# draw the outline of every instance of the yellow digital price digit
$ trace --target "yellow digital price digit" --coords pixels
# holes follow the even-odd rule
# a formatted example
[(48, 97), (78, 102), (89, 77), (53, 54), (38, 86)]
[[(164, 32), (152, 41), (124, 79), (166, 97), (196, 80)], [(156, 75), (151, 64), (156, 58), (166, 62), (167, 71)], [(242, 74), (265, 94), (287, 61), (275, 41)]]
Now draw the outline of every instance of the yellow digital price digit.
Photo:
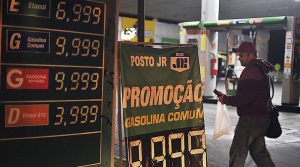
[(74, 16), (73, 21), (76, 22), (80, 21), (82, 9), (82, 6), (80, 4), (76, 4), (73, 6), (73, 10)]
[(71, 79), (71, 90), (77, 90), (79, 86), (80, 74), (78, 72), (74, 72), (73, 74), (72, 72)]
[(58, 37), (56, 41), (56, 44), (60, 50), (56, 52), (56, 55), (63, 55), (65, 53), (65, 49), (66, 39), (65, 37)]
[(93, 105), (90, 109), (90, 115), (94, 117), (92, 120), (90, 117), (90, 123), (95, 123), (97, 119), (98, 113), (98, 106), (97, 105)]
[[(164, 136), (156, 136), (158, 137), (153, 137), (151, 140), (151, 155), (152, 161), (156, 163), (156, 164), (160, 162), (163, 162), (163, 167), (166, 167), (166, 158), (165, 160), (166, 153), (165, 144), (165, 140)], [(162, 143), (162, 154), (164, 154), (160, 156), (156, 156), (155, 153), (155, 143), (157, 143), (160, 142)]]
[(90, 74), (86, 72), (82, 74), (81, 79), (82, 85), (81, 90), (87, 90), (89, 86), (89, 84)]
[[(129, 166), (134, 167), (142, 167), (142, 148), (141, 141), (139, 140), (135, 140), (137, 141), (131, 141), (130, 143), (129, 156), (130, 154), (129, 161)], [(133, 147), (138, 147), (138, 161), (134, 162), (133, 161), (133, 156), (132, 151)]]
[(89, 51), (91, 44), (90, 40), (86, 39), (84, 39), (82, 43), (82, 47), (85, 51), (85, 53), (80, 54), (84, 57), (89, 55), (89, 53), (90, 49)]
[(98, 87), (99, 74), (97, 73), (92, 73), (91, 78), (92, 83), (94, 83), (94, 86), (91, 87), (91, 90), (96, 90)]
[(76, 52), (74, 53), (73, 51), (71, 55), (74, 56), (78, 56), (80, 53), (81, 40), (78, 38), (74, 38), (72, 41), (72, 46), (74, 50), (75, 48)]
[(55, 76), (55, 81), (58, 83), (60, 84), (56, 87), (56, 90), (62, 90), (64, 86), (65, 74), (64, 72), (58, 72)]
[[(79, 108), (78, 106), (73, 106), (70, 111), (70, 115), (72, 116), (70, 123), (71, 124), (76, 124), (78, 120)], [(72, 120), (73, 119), (75, 120)]]
[[(181, 166), (184, 167), (185, 167), (185, 159), (184, 152), (185, 148), (184, 143), (184, 134), (182, 133), (179, 133), (175, 134), (170, 134), (169, 137), (169, 153), (171, 157), (171, 158), (175, 159), (176, 158), (181, 158)], [(174, 140), (175, 139), (180, 139), (181, 143), (181, 148), (180, 152), (173, 152), (172, 145), (172, 140)]]
[(64, 7), (65, 7), (66, 3), (65, 1), (60, 1), (57, 6), (56, 17), (58, 20), (63, 20), (65, 18), (66, 14)]
[(64, 109), (63, 107), (57, 107), (57, 111), (60, 113), (56, 114), (56, 116), (55, 117), (59, 119), (59, 121), (54, 123), (55, 126), (57, 126), (61, 125), (63, 121)]
[[(203, 166), (206, 166), (206, 151), (205, 153), (206, 146), (205, 131), (203, 130), (198, 131), (200, 130), (196, 131), (190, 131), (188, 134), (188, 149), (191, 155), (202, 154), (203, 154), (202, 156), (203, 158), (202, 163), (203, 161)], [(198, 148), (192, 149), (192, 137), (198, 137), (196, 138), (201, 139), (202, 147)]]
[(100, 45), (100, 41), (98, 40), (94, 40), (92, 43), (92, 49), (96, 52), (90, 56), (92, 57), (97, 57), (99, 53)]
[(81, 106), (81, 111), (80, 112), (81, 116), (81, 120), (84, 116), (84, 119), (80, 121), (80, 123), (85, 124), (86, 123), (88, 118), (89, 108), (88, 106), (83, 106), (82, 108)]
[(95, 7), (93, 10), (93, 15), (96, 19), (96, 21), (91, 22), (94, 24), (98, 24), (100, 21), (100, 19), (102, 11), (99, 7)]
[[(188, 146), (189, 152), (192, 154), (190, 155), (200, 154), (205, 152), (205, 137), (204, 130), (199, 130), (201, 131), (190, 131), (188, 134)], [(203, 148), (198, 148), (192, 149), (192, 137), (196, 137), (200, 139), (201, 139), (202, 147)]]
[(83, 14), (88, 17), (87, 18), (86, 20), (83, 20), (83, 23), (89, 23), (90, 21), (90, 17), (92, 10), (91, 6), (85, 6), (83, 10)]

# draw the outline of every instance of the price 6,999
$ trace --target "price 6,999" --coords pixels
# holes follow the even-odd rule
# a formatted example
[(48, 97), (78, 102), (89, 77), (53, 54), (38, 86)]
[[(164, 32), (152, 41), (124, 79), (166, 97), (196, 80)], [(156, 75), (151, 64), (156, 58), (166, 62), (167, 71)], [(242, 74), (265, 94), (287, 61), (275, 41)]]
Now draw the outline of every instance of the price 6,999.
[[(56, 7), (55, 18), (59, 20), (65, 21), (66, 23), (71, 22), (75, 23), (88, 24), (97, 25), (101, 23), (101, 17), (103, 14), (104, 5), (99, 3), (86, 2), (85, 3), (87, 4), (75, 3), (72, 1), (59, 1)], [(76, 1), (79, 2), (81, 1)]]

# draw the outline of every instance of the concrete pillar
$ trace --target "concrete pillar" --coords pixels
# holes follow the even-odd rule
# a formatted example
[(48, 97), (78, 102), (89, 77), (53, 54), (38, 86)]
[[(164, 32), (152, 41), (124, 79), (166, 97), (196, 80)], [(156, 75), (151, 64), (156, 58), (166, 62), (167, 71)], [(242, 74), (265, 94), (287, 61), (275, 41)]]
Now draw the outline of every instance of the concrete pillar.
[[(212, 55), (213, 55), (217, 56), (218, 52), (218, 33), (216, 32), (208, 32), (210, 33), (206, 33), (208, 38), (207, 39), (206, 46), (207, 44), (206, 50), (206, 54), (201, 54), (200, 59), (200, 66), (205, 66), (205, 74), (204, 93), (203, 97), (212, 97), (214, 96), (213, 91), (216, 87), (216, 76), (214, 77), (211, 76), (211, 61)], [(201, 15), (201, 21), (218, 21), (219, 17), (219, 0), (202, 0)]]
[(295, 46), (295, 35), (295, 21), (293, 16), (289, 17), (288, 18), (287, 23), (286, 40), (285, 49), (284, 70), (284, 76), (282, 86), (282, 104), (285, 105), (299, 105), (299, 92), (300, 86), (295, 80), (293, 74), (294, 76), (295, 69), (293, 69), (295, 61), (294, 63), (294, 56), (295, 56), (294, 52)]
[(138, 3), (138, 33), (137, 31), (138, 35), (138, 42), (144, 42), (145, 40), (145, 4), (144, 0), (139, 0)]
[(270, 34), (269, 32), (266, 28), (262, 27), (258, 27), (256, 31), (256, 46), (258, 58), (261, 58), (265, 60), (268, 60), (268, 43), (270, 38)]

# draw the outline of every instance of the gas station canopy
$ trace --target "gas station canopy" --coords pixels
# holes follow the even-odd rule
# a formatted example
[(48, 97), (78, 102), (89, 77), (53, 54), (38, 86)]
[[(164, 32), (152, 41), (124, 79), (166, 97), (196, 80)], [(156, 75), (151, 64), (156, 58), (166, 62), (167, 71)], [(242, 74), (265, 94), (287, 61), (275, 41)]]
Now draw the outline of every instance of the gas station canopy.
[[(300, 2), (297, 0), (219, 0), (219, 20), (231, 19), (244, 18), (267, 17), (280, 16), (300, 16)], [(145, 2), (145, 16), (147, 17), (176, 22), (183, 22), (190, 21), (201, 20), (201, 8), (203, 0), (149, 0)], [(121, 15), (126, 15), (137, 16), (137, 7), (138, 9), (137, 1), (139, 0), (120, 0), (120, 9)]]
[(213, 22), (200, 22), (202, 21), (186, 22), (180, 23), (180, 25), (187, 29), (192, 28), (200, 28), (204, 27), (210, 29), (210, 30), (221, 31), (225, 31), (229, 27), (235, 27), (236, 29), (253, 28), (257, 25), (267, 25), (270, 30), (273, 26), (274, 27), (282, 29), (287, 20), (287, 16), (279, 16), (277, 17), (271, 17), (253, 18), (239, 19), (221, 20)]

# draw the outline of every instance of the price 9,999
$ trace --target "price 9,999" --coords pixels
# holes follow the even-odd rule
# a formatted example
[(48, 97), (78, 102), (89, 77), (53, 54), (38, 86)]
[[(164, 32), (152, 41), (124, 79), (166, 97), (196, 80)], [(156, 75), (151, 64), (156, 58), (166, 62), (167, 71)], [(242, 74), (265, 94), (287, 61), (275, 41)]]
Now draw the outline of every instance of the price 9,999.
[(177, 133), (169, 132), (162, 133), (159, 135), (144, 136), (137, 137), (140, 139), (131, 139), (129, 142), (129, 166), (135, 167), (146, 166), (154, 166), (167, 167), (167, 164), (173, 164), (175, 166), (206, 166), (206, 152), (205, 135), (204, 130), (191, 130)]
[(50, 79), (51, 93), (49, 96), (65, 100), (68, 99), (102, 99), (102, 90), (103, 92), (102, 81), (103, 69), (99, 68), (56, 68), (50, 71)]
[[(85, 57), (102, 57), (102, 54), (98, 54), (102, 52), (103, 46), (99, 39), (78, 38), (73, 38), (67, 39), (67, 38), (63, 36), (59, 36), (56, 40), (56, 46), (57, 48), (55, 54), (59, 56), (63, 56), (67, 57), (70, 56), (74, 57), (78, 56)], [(67, 45), (69, 44), (73, 45), (71, 46)]]
[(55, 90), (59, 91), (63, 90), (64, 91), (78, 91), (93, 90), (91, 91), (97, 90), (100, 76), (99, 77), (99, 73), (95, 72), (94, 73), (84, 72), (83, 73), (77, 72), (72, 72), (70, 77), (67, 80), (66, 75), (66, 73), (64, 72), (57, 72), (55, 76), (56, 85)]
[(80, 34), (68, 32), (69, 33), (57, 32), (52, 32), (51, 35), (51, 44), (52, 48), (51, 51), (51, 55), (55, 61), (59, 61), (64, 64), (68, 64), (84, 66), (91, 66), (102, 67), (103, 65), (104, 49), (103, 36), (92, 35), (86, 34)]

